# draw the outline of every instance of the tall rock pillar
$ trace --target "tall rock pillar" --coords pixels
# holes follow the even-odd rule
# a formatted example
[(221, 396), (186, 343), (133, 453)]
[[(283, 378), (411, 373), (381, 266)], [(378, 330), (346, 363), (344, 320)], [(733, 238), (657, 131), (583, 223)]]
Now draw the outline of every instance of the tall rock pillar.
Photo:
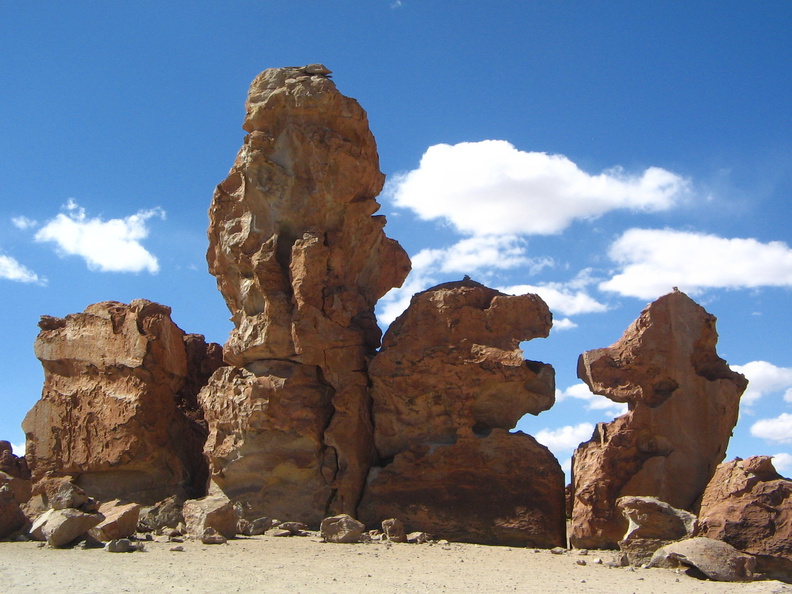
[(609, 347), (586, 352), (579, 358), (578, 375), (596, 393), (629, 405), (628, 412), (609, 423), (599, 423), (591, 440), (580, 445), (573, 456), (572, 473), (574, 494), (570, 543), (581, 548), (615, 548), (628, 525), (615, 505), (617, 497), (628, 495), (656, 497), (677, 508), (693, 511), (719, 463), (724, 459), (730, 436), (737, 421), (740, 397), (747, 385), (746, 378), (732, 370), (716, 353), (716, 319), (682, 292), (675, 291), (660, 298), (648, 306), (617, 343)]
[(380, 334), (374, 315), (375, 302), (390, 289), (401, 285), (410, 269), (409, 258), (398, 243), (384, 235), (385, 217), (373, 215), (380, 208), (375, 199), (383, 187), (376, 146), (365, 112), (356, 101), (339, 93), (323, 65), (265, 70), (251, 83), (243, 128), (248, 133), (227, 178), (216, 189), (210, 211), (208, 263), (231, 312), (234, 328), (224, 348), (224, 360), (233, 367), (218, 372), (200, 397), (211, 432), (205, 449), (214, 484), (245, 507), (247, 514), (269, 513), (317, 524), (329, 512), (355, 513), (367, 472), (375, 456), (368, 389), (367, 360), (379, 346)]

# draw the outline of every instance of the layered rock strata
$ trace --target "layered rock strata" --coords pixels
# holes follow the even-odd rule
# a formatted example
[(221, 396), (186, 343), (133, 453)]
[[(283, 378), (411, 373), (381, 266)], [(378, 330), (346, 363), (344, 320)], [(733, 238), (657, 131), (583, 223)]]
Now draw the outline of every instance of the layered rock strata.
[(736, 548), (757, 558), (757, 571), (775, 579), (792, 582), (792, 481), (784, 478), (776, 472), (769, 456), (755, 456), (744, 460), (738, 459), (719, 465), (703, 496), (699, 516), (699, 535), (727, 542)]
[(119, 499), (150, 505), (170, 495), (191, 496), (204, 492), (208, 473), (200, 452), (206, 435), (195, 402), (198, 389), (221, 364), (219, 345), (206, 344), (200, 335), (187, 335), (170, 320), (170, 308), (145, 300), (136, 300), (128, 305), (116, 302), (103, 302), (89, 306), (84, 312), (60, 318), (43, 316), (34, 349), (44, 368), (45, 379), (42, 397), (22, 422), (27, 438), (27, 457), (34, 482), (45, 484), (48, 478), (69, 476), (90, 495), (100, 500)]
[(693, 511), (717, 465), (723, 460), (731, 433), (737, 421), (740, 397), (748, 383), (743, 376), (731, 370), (716, 352), (717, 336), (714, 317), (683, 293), (675, 291), (651, 303), (613, 346), (584, 353), (579, 359), (578, 376), (596, 393), (629, 405), (629, 412), (611, 422), (598, 424), (592, 439), (580, 445), (573, 457), (573, 505), (570, 541), (573, 546), (585, 548), (615, 548), (628, 525), (614, 503), (622, 495), (653, 496), (679, 509)]
[(407, 531), (421, 529), (443, 538), (466, 542), (554, 547), (565, 545), (563, 472), (554, 456), (530, 436), (508, 432), (525, 413), (537, 414), (554, 404), (554, 371), (550, 365), (523, 360), (519, 342), (548, 334), (553, 319), (545, 303), (536, 295), (508, 296), (469, 280), (440, 285), (414, 296), (408, 309), (390, 327), (383, 340), (383, 347), (370, 364), (376, 448), (381, 462), (371, 471), (360, 511), (361, 519), (371, 526), (393, 516), (403, 521)]
[(390, 289), (401, 285), (410, 268), (409, 259), (398, 243), (384, 236), (385, 217), (373, 215), (380, 208), (375, 199), (383, 185), (375, 142), (360, 104), (338, 92), (323, 65), (309, 67), (269, 69), (251, 83), (243, 127), (248, 133), (227, 178), (217, 187), (210, 210), (208, 264), (232, 314), (234, 328), (224, 348), (225, 361), (235, 367), (216, 374), (200, 397), (211, 432), (206, 446), (213, 482), (233, 500), (242, 503), (247, 518), (276, 513), (316, 526), (329, 512), (354, 514), (369, 467), (375, 458), (368, 391), (367, 360), (379, 346), (380, 334), (374, 315), (375, 302)]

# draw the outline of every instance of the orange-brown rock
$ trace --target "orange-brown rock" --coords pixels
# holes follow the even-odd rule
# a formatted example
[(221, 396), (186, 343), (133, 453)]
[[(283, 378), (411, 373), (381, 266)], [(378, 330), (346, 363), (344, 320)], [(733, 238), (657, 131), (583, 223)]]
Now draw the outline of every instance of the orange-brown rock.
[(784, 478), (775, 471), (770, 456), (756, 456), (742, 460), (738, 458), (719, 466), (703, 495), (699, 517), (699, 535), (727, 542), (736, 548), (757, 557), (757, 571), (775, 579), (792, 581), (792, 481)]
[(524, 414), (536, 414), (551, 407), (554, 402), (554, 369), (549, 365), (524, 360), (519, 345), (520, 341), (547, 336), (552, 325), (552, 317), (545, 303), (536, 295), (509, 296), (470, 280), (442, 284), (414, 296), (407, 310), (393, 322), (383, 340), (383, 347), (370, 364), (376, 447), (380, 458), (387, 458), (417, 443), (453, 443), (459, 435), (486, 434), (493, 428), (511, 429)]
[(8, 441), (2, 440), (0, 443), (0, 471), (12, 477), (25, 480), (30, 479), (31, 474), (25, 458), (14, 454), (12, 445)]
[(502, 429), (495, 429), (486, 437), (469, 436), (460, 438), (453, 444), (419, 444), (396, 455), (393, 462), (382, 468), (373, 468), (360, 507), (360, 519), (371, 527), (386, 518), (397, 516), (402, 520), (407, 532), (421, 530), (439, 538), (460, 542), (500, 545), (549, 548), (566, 545), (563, 490), (564, 476), (559, 464), (551, 452), (532, 437), (521, 433), (512, 434)]
[(44, 367), (45, 379), (42, 397), (22, 422), (27, 438), (27, 456), (35, 482), (51, 477), (69, 476), (91, 496), (101, 500), (115, 499), (150, 504), (172, 495), (186, 496), (204, 491), (207, 472), (201, 453), (206, 430), (197, 422), (201, 412), (188, 404), (195, 400), (196, 385), (208, 380), (208, 375), (221, 364), (218, 346), (208, 345), (197, 335), (186, 336), (170, 319), (170, 308), (145, 300), (136, 300), (128, 305), (109, 301), (92, 305), (82, 313), (69, 315), (64, 318), (42, 317), (40, 333), (35, 343), (35, 352)]
[(579, 360), (578, 375), (596, 393), (629, 405), (629, 411), (612, 422), (598, 424), (592, 439), (580, 445), (573, 457), (573, 480), (574, 498), (570, 541), (573, 546), (587, 548), (615, 548), (628, 526), (615, 504), (618, 497), (625, 495), (653, 496), (679, 509), (693, 511), (716, 467), (722, 461), (738, 415), (739, 399), (747, 384), (743, 376), (731, 370), (716, 352), (717, 336), (714, 317), (683, 293), (675, 291), (651, 303), (613, 346), (584, 353)]
[(553, 455), (527, 435), (507, 433), (525, 413), (539, 414), (554, 403), (554, 371), (550, 365), (523, 360), (519, 342), (548, 334), (553, 320), (545, 303), (536, 295), (508, 296), (468, 279), (459, 282), (442, 284), (414, 296), (408, 309), (391, 326), (383, 340), (383, 346), (370, 365), (376, 446), (382, 467), (372, 469), (360, 511), (361, 518), (370, 525), (395, 516), (404, 521), (407, 530), (421, 530), (450, 539), (469, 542), (542, 546), (565, 545), (563, 472)]
[[(374, 453), (368, 392), (367, 361), (379, 345), (380, 333), (374, 315), (375, 302), (390, 289), (401, 285), (410, 268), (409, 259), (398, 243), (384, 236), (385, 217), (372, 215), (380, 208), (375, 199), (383, 184), (375, 142), (360, 104), (338, 92), (323, 65), (265, 70), (251, 84), (243, 127), (248, 133), (228, 177), (217, 187), (210, 210), (208, 264), (232, 314), (234, 328), (224, 348), (225, 361), (250, 373), (217, 375), (208, 394), (202, 398), (212, 435), (206, 449), (215, 483), (235, 498), (261, 510), (283, 493), (295, 503), (311, 501), (311, 507), (290, 517), (313, 523), (328, 513), (354, 513)], [(232, 399), (236, 389), (252, 394), (245, 406), (266, 406), (270, 411), (239, 424), (233, 437), (229, 437), (222, 395)], [(283, 371), (301, 386), (278, 386), (279, 361), (306, 367)], [(273, 413), (281, 396), (290, 402), (281, 412)], [(280, 488), (278, 475), (269, 474), (275, 467), (285, 472)], [(259, 472), (254, 472), (255, 461), (267, 459)], [(225, 467), (238, 459), (239, 472)], [(305, 411), (294, 404), (307, 397)], [(296, 415), (291, 421), (284, 414), (289, 408)]]

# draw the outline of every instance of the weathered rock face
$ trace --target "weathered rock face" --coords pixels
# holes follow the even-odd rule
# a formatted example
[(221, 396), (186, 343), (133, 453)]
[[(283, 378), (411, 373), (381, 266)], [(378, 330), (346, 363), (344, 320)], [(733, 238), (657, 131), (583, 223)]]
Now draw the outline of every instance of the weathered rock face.
[(219, 346), (206, 344), (198, 335), (186, 335), (170, 320), (170, 308), (145, 300), (135, 300), (129, 305), (113, 302), (104, 302), (89, 306), (83, 313), (70, 315), (63, 319), (44, 316), (40, 323), (41, 331), (35, 343), (35, 352), (44, 367), (45, 379), (42, 397), (24, 419), (23, 428), (27, 436), (27, 455), (35, 483), (48, 477), (69, 476), (90, 495), (102, 501), (115, 498), (149, 504), (175, 494), (183, 496), (199, 493), (205, 489), (207, 470), (200, 453), (206, 432), (198, 422), (200, 411), (189, 403), (195, 401), (196, 386), (207, 381), (210, 374), (221, 364)]
[(619, 541), (619, 547), (627, 556), (630, 565), (639, 566), (649, 562), (656, 550), (675, 541), (693, 537), (697, 526), (697, 519), (695, 515), (684, 510), (677, 509), (654, 497), (623, 496), (616, 501), (619, 510), (628, 522), (628, 527), (623, 539)]
[(573, 457), (573, 477), (574, 499), (570, 541), (573, 546), (588, 548), (614, 548), (628, 526), (614, 504), (621, 495), (654, 496), (679, 509), (693, 510), (717, 466), (723, 459), (731, 432), (737, 421), (740, 396), (748, 383), (743, 376), (731, 370), (716, 352), (715, 318), (683, 293), (674, 291), (649, 305), (618, 342), (610, 347), (587, 352), (580, 356), (578, 375), (595, 392), (618, 402), (628, 402), (630, 411), (612, 422), (599, 424), (592, 439), (580, 445)]
[(738, 459), (719, 465), (703, 496), (699, 518), (699, 535), (727, 542), (736, 548), (757, 557), (757, 570), (775, 579), (792, 581), (792, 481), (781, 477), (775, 470), (769, 457), (757, 456), (743, 460)]
[(27, 480), (31, 478), (31, 474), (25, 458), (14, 454), (12, 445), (8, 441), (2, 440), (0, 443), (0, 471), (12, 477), (20, 479)]
[(682, 567), (699, 570), (692, 575), (702, 576), (717, 581), (749, 581), (753, 579), (756, 563), (756, 559), (749, 555), (744, 554), (725, 542), (703, 537), (695, 537), (669, 544), (657, 550), (650, 561), (649, 566), (672, 569)]
[(408, 531), (421, 530), (458, 541), (539, 546), (565, 545), (563, 472), (552, 454), (528, 435), (507, 433), (525, 413), (538, 414), (554, 403), (554, 371), (549, 365), (523, 360), (518, 342), (547, 335), (553, 320), (544, 302), (535, 295), (507, 296), (469, 280), (441, 285), (414, 296), (409, 309), (393, 323), (383, 339), (383, 347), (370, 364), (376, 445), (381, 465), (371, 471), (359, 516), (370, 526), (392, 517), (402, 519)]
[[(401, 285), (410, 268), (409, 259), (398, 243), (385, 237), (383, 216), (371, 216), (380, 208), (375, 199), (383, 184), (374, 140), (365, 113), (356, 101), (339, 93), (321, 65), (266, 70), (252, 82), (243, 129), (249, 133), (227, 178), (217, 187), (210, 211), (208, 263), (232, 314), (234, 328), (223, 352), (227, 363), (246, 370), (218, 374), (200, 398), (212, 433), (206, 449), (215, 483), (233, 498), (261, 510), (277, 497), (294, 503), (288, 516), (314, 524), (329, 512), (354, 513), (368, 469), (374, 458), (369, 406), (367, 360), (379, 345), (380, 334), (374, 315), (375, 302), (391, 288)], [(235, 425), (227, 407), (261, 412)], [(233, 405), (224, 402), (225, 397), (237, 400)]]

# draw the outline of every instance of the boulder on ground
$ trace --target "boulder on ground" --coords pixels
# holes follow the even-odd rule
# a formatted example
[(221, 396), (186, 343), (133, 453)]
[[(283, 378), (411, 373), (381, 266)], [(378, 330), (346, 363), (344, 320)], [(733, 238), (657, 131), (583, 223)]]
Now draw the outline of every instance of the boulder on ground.
[(19, 504), (16, 500), (10, 487), (5, 483), (0, 486), (0, 540), (8, 537), (25, 527), (28, 521)]
[(382, 531), (387, 540), (398, 543), (402, 543), (407, 542), (407, 534), (403, 522), (396, 518), (390, 518), (382, 521)]
[(136, 533), (141, 506), (135, 503), (121, 504), (119, 500), (114, 500), (100, 505), (98, 511), (105, 517), (98, 525), (91, 529), (90, 534), (99, 541), (106, 542), (113, 540), (122, 539), (132, 536)]
[(673, 569), (679, 567), (694, 568), (706, 577), (713, 580), (730, 582), (739, 581), (749, 581), (753, 579), (756, 560), (753, 556), (742, 553), (727, 543), (717, 540), (701, 537), (695, 537), (669, 544), (657, 550), (650, 561), (649, 566)]
[(694, 536), (697, 523), (696, 516), (686, 511), (677, 509), (654, 497), (623, 496), (617, 500), (617, 506), (629, 524), (623, 539), (618, 543), (621, 550), (627, 554), (630, 565), (639, 566), (650, 561), (654, 552), (663, 546), (672, 542)]
[(222, 494), (211, 494), (203, 498), (185, 501), (183, 508), (183, 513), (186, 525), (187, 534), (193, 538), (202, 538), (207, 528), (212, 528), (226, 538), (232, 538), (236, 535), (238, 519), (236, 509), (230, 500)]
[(699, 516), (699, 535), (724, 541), (744, 552), (755, 556), (757, 560), (756, 571), (772, 578), (792, 582), (792, 480), (784, 478), (776, 472), (770, 457), (756, 456), (742, 460), (738, 459), (719, 465), (703, 496)]
[(326, 542), (339, 543), (354, 543), (359, 542), (365, 529), (365, 525), (357, 520), (346, 514), (339, 515), (325, 518), (321, 523), (320, 531), (322, 537)]
[(628, 412), (609, 423), (599, 423), (591, 440), (580, 445), (573, 456), (573, 503), (570, 543), (578, 548), (615, 548), (627, 529), (627, 522), (614, 504), (621, 495), (653, 496), (679, 509), (693, 512), (718, 463), (722, 461), (738, 416), (740, 396), (748, 383), (743, 376), (733, 371), (716, 353), (717, 336), (715, 318), (683, 293), (675, 291), (650, 304), (615, 345), (583, 353), (578, 364), (578, 375), (593, 392), (629, 405)]
[(7, 486), (12, 493), (16, 502), (21, 505), (29, 501), (32, 496), (32, 482), (28, 479), (22, 479), (8, 474), (4, 472), (0, 471), (0, 487)]
[(87, 513), (74, 509), (50, 509), (41, 516), (34, 522), (30, 532), (31, 537), (36, 540), (43, 540), (53, 547), (65, 547), (79, 538), (84, 536), (105, 518), (99, 513)]
[(171, 496), (158, 502), (152, 506), (146, 506), (141, 508), (138, 520), (138, 530), (142, 532), (155, 532), (164, 528), (177, 528), (179, 524), (184, 522), (183, 509), (183, 501), (175, 496)]
[(200, 539), (203, 544), (223, 544), (227, 543), (227, 538), (212, 527), (207, 527), (204, 531)]

